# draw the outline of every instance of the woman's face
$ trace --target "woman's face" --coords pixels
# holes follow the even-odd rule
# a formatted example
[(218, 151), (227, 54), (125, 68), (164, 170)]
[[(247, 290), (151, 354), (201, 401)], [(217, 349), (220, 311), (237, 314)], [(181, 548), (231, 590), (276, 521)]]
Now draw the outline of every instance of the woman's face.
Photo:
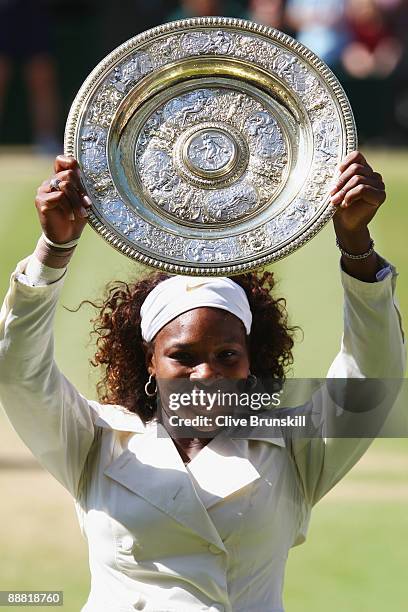
[[(177, 407), (177, 416), (185, 418), (193, 418), (197, 415), (213, 417), (217, 414), (231, 414), (231, 408), (216, 404), (208, 405), (208, 394), (217, 390), (236, 391), (237, 380), (247, 379), (249, 372), (249, 358), (246, 332), (243, 323), (234, 315), (224, 310), (211, 307), (200, 307), (181, 314), (162, 328), (155, 337), (152, 350), (147, 353), (147, 362), (149, 373), (155, 375), (160, 394), (163, 418), (168, 418), (174, 414), (171, 399), (186, 393), (190, 399), (187, 405)], [(194, 431), (205, 432), (216, 432), (217, 426), (212, 422), (197, 425)], [(206, 398), (200, 400), (200, 405), (195, 404), (191, 400), (195, 392), (206, 393)], [(180, 437), (180, 429), (170, 427), (169, 431)]]
[(250, 370), (246, 331), (243, 323), (234, 315), (227, 311), (211, 307), (199, 307), (178, 316), (163, 327), (156, 336), (153, 345), (153, 349), (148, 352), (147, 359), (149, 374), (153, 374), (158, 380), (165, 379), (187, 378), (192, 380), (246, 379)]

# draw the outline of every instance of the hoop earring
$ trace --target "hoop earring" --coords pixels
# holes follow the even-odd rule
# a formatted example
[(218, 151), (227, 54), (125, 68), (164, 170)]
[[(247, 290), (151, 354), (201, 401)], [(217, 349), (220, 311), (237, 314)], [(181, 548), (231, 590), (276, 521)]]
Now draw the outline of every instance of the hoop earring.
[(256, 376), (250, 373), (249, 374), (246, 381), (248, 387), (251, 389), (255, 388), (258, 382), (258, 380)]
[(155, 379), (154, 375), (150, 374), (147, 383), (146, 383), (144, 388), (145, 394), (149, 397), (155, 397), (157, 393), (157, 384), (154, 385), (154, 389), (153, 391), (149, 390), (149, 386), (153, 384), (153, 381), (155, 381)]

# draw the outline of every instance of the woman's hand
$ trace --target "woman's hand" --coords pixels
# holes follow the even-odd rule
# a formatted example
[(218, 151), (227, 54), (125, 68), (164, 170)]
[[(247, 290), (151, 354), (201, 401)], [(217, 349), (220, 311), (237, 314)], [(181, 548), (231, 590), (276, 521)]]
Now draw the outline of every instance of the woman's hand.
[(65, 243), (74, 239), (79, 238), (87, 222), (88, 210), (91, 206), (91, 202), (81, 182), (78, 162), (72, 157), (61, 156), (57, 157), (54, 164), (55, 174), (53, 178), (61, 180), (57, 190), (52, 188), (49, 180), (45, 181), (38, 190), (35, 202), (41, 226), (44, 233), (49, 239), (57, 243)]
[(340, 166), (340, 175), (336, 185), (332, 192), (332, 204), (338, 208), (334, 218), (335, 226), (345, 232), (355, 233), (364, 231), (386, 198), (385, 187), (381, 175), (373, 170), (364, 157), (359, 151), (354, 151), (347, 156)]
[[(336, 185), (332, 192), (332, 203), (337, 209), (333, 219), (334, 227), (339, 243), (345, 251), (353, 255), (359, 255), (369, 251), (371, 243), (368, 225), (386, 198), (385, 187), (381, 175), (373, 170), (364, 157), (359, 151), (354, 151), (347, 156), (340, 166), (340, 175)], [(354, 277), (367, 282), (375, 282), (379, 264), (377, 254), (375, 252), (367, 258), (355, 260), (342, 256), (343, 268)]]

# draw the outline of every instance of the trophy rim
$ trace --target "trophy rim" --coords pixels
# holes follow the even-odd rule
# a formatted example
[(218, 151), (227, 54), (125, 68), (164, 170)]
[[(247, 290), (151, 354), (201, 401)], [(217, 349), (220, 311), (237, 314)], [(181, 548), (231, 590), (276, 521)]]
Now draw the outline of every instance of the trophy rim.
[[(129, 39), (110, 52), (92, 71), (82, 84), (73, 102), (67, 119), (64, 137), (64, 154), (75, 157), (77, 128), (84, 108), (89, 98), (94, 92), (95, 85), (122, 59), (141, 45), (156, 39), (162, 35), (191, 30), (196, 27), (201, 29), (219, 27), (261, 35), (295, 52), (308, 64), (312, 66), (330, 89), (339, 107), (344, 124), (344, 142), (345, 156), (358, 148), (357, 129), (350, 102), (343, 87), (331, 69), (311, 50), (295, 39), (275, 28), (239, 18), (215, 17), (196, 17), (168, 22), (145, 31)], [(328, 202), (325, 208), (319, 216), (302, 234), (271, 253), (251, 257), (250, 261), (242, 262), (229, 265), (197, 266), (190, 264), (167, 262), (145, 254), (130, 245), (102, 222), (90, 208), (88, 219), (89, 225), (117, 251), (142, 264), (172, 274), (187, 274), (193, 276), (207, 276), (236, 275), (255, 270), (283, 259), (303, 246), (319, 233), (331, 219), (337, 210)]]

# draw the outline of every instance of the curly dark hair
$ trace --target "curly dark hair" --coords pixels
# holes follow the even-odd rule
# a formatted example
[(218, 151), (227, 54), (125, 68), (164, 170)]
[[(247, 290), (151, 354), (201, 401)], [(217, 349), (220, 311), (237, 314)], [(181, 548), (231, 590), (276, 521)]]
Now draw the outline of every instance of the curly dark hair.
[[(150, 420), (156, 409), (155, 400), (147, 397), (144, 390), (148, 377), (145, 356), (148, 345), (142, 340), (140, 324), (141, 320), (140, 313), (141, 305), (152, 289), (171, 275), (161, 272), (154, 272), (134, 282), (112, 281), (106, 286), (105, 295), (99, 303), (84, 299), (79, 306), (89, 303), (99, 311), (96, 317), (90, 320), (94, 327), (90, 334), (97, 336), (96, 344), (97, 350), (90, 363), (95, 367), (102, 367), (104, 372), (96, 387), (100, 403), (121, 405), (140, 416), (144, 423)], [(251, 366), (251, 373), (260, 378), (283, 381), (288, 367), (293, 363), (292, 349), (294, 344), (294, 335), (298, 328), (289, 326), (285, 298), (275, 299), (270, 295), (275, 283), (273, 273), (266, 271), (259, 271), (230, 277), (243, 288), (247, 296), (253, 317), (251, 332), (249, 339), (249, 358)]]

